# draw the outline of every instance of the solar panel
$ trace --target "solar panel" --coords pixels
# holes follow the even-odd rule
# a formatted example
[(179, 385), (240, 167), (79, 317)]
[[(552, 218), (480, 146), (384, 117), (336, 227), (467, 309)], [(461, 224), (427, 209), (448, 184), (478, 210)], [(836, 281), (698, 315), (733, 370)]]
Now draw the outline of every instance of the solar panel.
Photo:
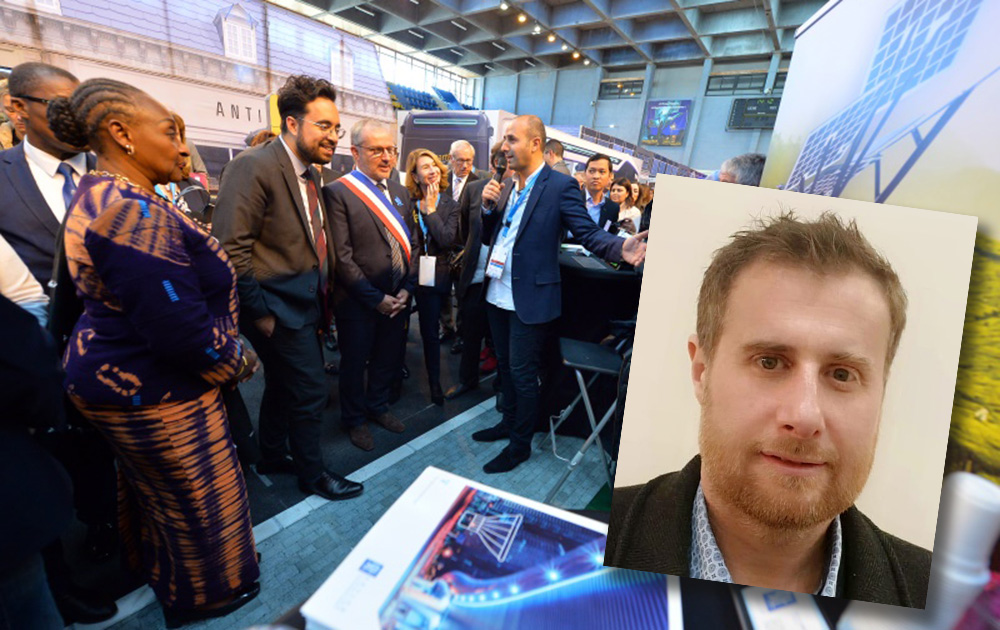
[(903, 0), (889, 11), (860, 97), (811, 132), (803, 146), (787, 182), (786, 189), (834, 196), (840, 187), (871, 161), (866, 156), (856, 159), (858, 151), (863, 149), (862, 141), (871, 139), (866, 137), (876, 115), (883, 107), (900, 99), (904, 94), (951, 66), (983, 0)]

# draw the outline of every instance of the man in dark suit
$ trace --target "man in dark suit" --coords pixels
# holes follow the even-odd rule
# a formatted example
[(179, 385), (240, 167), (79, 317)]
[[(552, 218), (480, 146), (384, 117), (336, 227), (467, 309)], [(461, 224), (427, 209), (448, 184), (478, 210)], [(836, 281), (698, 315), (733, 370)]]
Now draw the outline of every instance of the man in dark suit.
[[(400, 350), (405, 342), (404, 318), (415, 286), (418, 252), (414, 238), (403, 217), (410, 204), (408, 191), (391, 175), (398, 156), (394, 131), (382, 122), (364, 118), (351, 128), (352, 153), (357, 168), (323, 189), (332, 226), (337, 260), (337, 281), (333, 295), (341, 357), (339, 384), (341, 420), (354, 445), (363, 450), (374, 450), (374, 438), (367, 424), (370, 419), (391, 432), (401, 433), (405, 428), (403, 422), (388, 411), (390, 388), (393, 380), (402, 370)], [(365, 369), (369, 374), (365, 388)]]
[(95, 166), (96, 159), (78, 147), (72, 147), (57, 140), (48, 125), (47, 103), (58, 96), (68, 97), (79, 83), (76, 77), (63, 69), (40, 63), (25, 63), (14, 68), (9, 81), (12, 110), (26, 125), (26, 134), (23, 142), (0, 154), (0, 193), (4, 207), (0, 217), (0, 231), (42, 286), (46, 288), (51, 277), (57, 236), (80, 177)]
[(645, 257), (644, 233), (625, 239), (603, 232), (589, 216), (574, 179), (554, 171), (544, 163), (545, 127), (537, 116), (518, 116), (507, 126), (503, 146), (509, 167), (516, 175), (502, 185), (492, 179), (483, 190), (483, 243), (491, 246), (485, 274), (488, 316), (499, 362), (503, 400), (503, 419), (498, 425), (472, 434), (476, 441), (510, 440), (509, 445), (494, 459), (484, 466), (485, 473), (508, 472), (530, 457), (531, 440), (538, 415), (539, 391), (538, 375), (541, 354), (548, 326), (561, 313), (561, 289), (558, 256), (561, 234), (569, 228), (587, 249), (603, 258), (638, 265)]
[[(59, 233), (81, 177), (96, 165), (96, 158), (80, 147), (72, 147), (56, 139), (48, 124), (47, 105), (55, 97), (69, 97), (80, 83), (75, 76), (61, 68), (37, 62), (29, 62), (14, 67), (9, 79), (12, 111), (25, 125), (25, 136), (20, 144), (0, 154), (0, 232), (46, 291), (52, 276)], [(116, 477), (113, 454), (105, 440), (78, 415), (74, 406), (64, 401), (73, 431), (39, 434), (39, 441), (68, 471), (73, 482), (77, 516), (87, 527), (86, 549), (93, 560), (105, 560), (113, 554), (117, 543), (116, 526)], [(68, 624), (74, 621), (93, 623), (111, 617), (117, 611), (113, 603), (82, 589), (73, 580), (59, 541), (44, 549), (48, 577), (58, 605)]]
[(333, 500), (350, 498), (362, 493), (362, 486), (324, 468), (320, 447), (322, 415), (329, 397), (320, 334), (328, 328), (329, 296), (336, 266), (329, 223), (321, 195), (319, 174), (313, 165), (329, 163), (342, 134), (333, 85), (325, 80), (293, 75), (278, 92), (278, 108), (283, 124), (279, 138), (257, 149), (243, 152), (229, 164), (221, 183), (212, 230), (228, 253), (237, 272), (242, 332), (256, 349), (265, 367), (265, 388), (260, 411), (261, 462), (256, 466), (259, 473), (297, 473), (301, 491)]
[[(468, 200), (468, 186), (481, 178), (474, 168), (475, 149), (468, 141), (459, 139), (453, 142), (450, 147), (450, 156), (449, 165), (451, 172), (450, 191), (453, 199), (461, 209)], [(449, 294), (442, 305), (441, 324), (444, 334), (443, 339), (460, 332), (462, 315), (460, 310), (456, 311), (453, 306), (451, 292), (453, 281), (449, 286)], [(467, 235), (462, 232), (457, 232), (453, 250), (461, 250)], [(452, 346), (452, 354), (460, 354), (463, 343), (460, 333)]]
[(610, 188), (614, 175), (611, 159), (603, 154), (595, 154), (588, 159), (584, 173), (585, 183), (586, 208), (588, 214), (601, 229), (608, 230), (609, 224), (616, 223), (620, 209), (619, 204), (613, 201), (607, 196), (607, 192)]

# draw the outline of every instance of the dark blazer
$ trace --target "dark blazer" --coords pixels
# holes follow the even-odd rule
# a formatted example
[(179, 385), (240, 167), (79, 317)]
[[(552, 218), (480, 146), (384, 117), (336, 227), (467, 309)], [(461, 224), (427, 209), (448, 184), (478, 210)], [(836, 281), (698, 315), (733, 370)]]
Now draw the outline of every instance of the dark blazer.
[[(608, 566), (690, 577), (691, 515), (700, 478), (700, 457), (696, 456), (680, 471), (658, 477), (641, 486), (616, 488), (613, 493), (611, 516), (607, 542)], [(854, 506), (841, 514), (843, 552), (838, 577), (837, 597), (898, 606), (924, 608), (931, 564), (931, 552), (881, 531)]]
[[(323, 189), (323, 196), (327, 205), (337, 258), (337, 281), (333, 294), (335, 313), (338, 318), (361, 318), (369, 316), (392, 288), (391, 250), (381, 222), (372, 212), (340, 179)], [(391, 176), (387, 179), (388, 195), (397, 212), (405, 219), (411, 204), (407, 189)], [(412, 256), (402, 288), (413, 294), (417, 278), (417, 259), (419, 253), (414, 230), (410, 230)]]
[[(5, 238), (42, 286), (46, 288), (51, 277), (57, 236), (60, 230), (60, 223), (46, 202), (31, 173), (24, 150), (24, 143), (0, 153), (0, 234)], [(87, 158), (87, 170), (96, 167), (96, 158), (88, 153)]]
[[(450, 288), (450, 277), (451, 271), (448, 263), (449, 255), (453, 250), (459, 223), (459, 208), (455, 201), (445, 193), (440, 193), (435, 214), (423, 217), (430, 238), (425, 240), (417, 218), (417, 201), (411, 199), (410, 210), (405, 217), (416, 246), (414, 250), (414, 262), (416, 263), (421, 255), (426, 254), (437, 258), (435, 265), (435, 289), (447, 292)], [(417, 263), (417, 271), (419, 280), (419, 267)]]
[(620, 206), (618, 203), (614, 202), (605, 194), (605, 200), (599, 216), (598, 225), (603, 230), (609, 221), (613, 224), (617, 222), (620, 211)]
[[(228, 254), (236, 271), (243, 325), (272, 314), (284, 326), (295, 329), (318, 323), (322, 315), (320, 302), (317, 298), (319, 279), (318, 257), (309, 226), (310, 221), (291, 160), (281, 142), (274, 141), (256, 150), (244, 151), (230, 162), (222, 179), (213, 218), (212, 230)], [(328, 279), (328, 292), (337, 272), (330, 221), (326, 219)], [(319, 194), (320, 186), (318, 174), (311, 169)], [(318, 195), (322, 212), (326, 212), (322, 195)]]
[[(514, 300), (519, 318), (526, 324), (540, 324), (555, 320), (561, 313), (561, 278), (558, 260), (559, 246), (564, 231), (568, 228), (587, 249), (600, 257), (613, 262), (620, 261), (624, 239), (601, 230), (588, 216), (576, 179), (557, 172), (544, 164), (523, 210), (520, 227), (507, 263), (511, 266)], [(493, 247), (500, 230), (506, 204), (514, 185), (514, 177), (504, 184), (496, 210), (483, 215), (483, 243)], [(491, 281), (487, 278), (483, 288)]]
[[(490, 175), (487, 171), (485, 175), (473, 168), (470, 172), (464, 187), (457, 201), (457, 206), (460, 211), (464, 211), (469, 200), (470, 187), (476, 182), (489, 179)], [(454, 249), (461, 249), (467, 238), (467, 233), (463, 231), (463, 225), (460, 220), (458, 229), (456, 232), (454, 243)], [(455, 185), (453, 174), (449, 174), (449, 181), (450, 187), (445, 194), (450, 195), (452, 191), (451, 186)]]
[(464, 254), (462, 258), (462, 271), (456, 286), (456, 296), (461, 300), (471, 284), (477, 265), (483, 243), (482, 232), (482, 194), (483, 190), (490, 179), (484, 178), (466, 186), (467, 195), (462, 194), (465, 202), (460, 209), (460, 231), (466, 235), (464, 243)]

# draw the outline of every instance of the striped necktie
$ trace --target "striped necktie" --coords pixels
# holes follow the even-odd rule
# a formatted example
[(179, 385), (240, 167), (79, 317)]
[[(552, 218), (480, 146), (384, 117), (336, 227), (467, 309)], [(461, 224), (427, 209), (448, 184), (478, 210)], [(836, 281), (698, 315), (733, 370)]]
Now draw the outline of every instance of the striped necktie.
[[(403, 257), (400, 244), (383, 224), (383, 230), (389, 243), (391, 252), (392, 278), (392, 293), (395, 294), (399, 289), (403, 279), (405, 272)], [(387, 189), (384, 183), (378, 181), (377, 186), (388, 199)]]
[(307, 195), (309, 207), (309, 212), (313, 235), (319, 261), (320, 279), (319, 289), (321, 294), (325, 294), (327, 285), (328, 266), (327, 257), (327, 246), (326, 237), (319, 206), (317, 187), (308, 167), (302, 175), (306, 182)]

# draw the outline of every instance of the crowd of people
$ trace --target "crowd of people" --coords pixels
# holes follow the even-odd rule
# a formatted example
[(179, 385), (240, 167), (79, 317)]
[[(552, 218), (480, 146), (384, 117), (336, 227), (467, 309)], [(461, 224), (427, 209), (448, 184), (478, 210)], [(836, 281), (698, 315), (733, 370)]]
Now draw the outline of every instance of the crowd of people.
[[(302, 492), (333, 500), (352, 499), (364, 489), (325, 463), (320, 445), (332, 374), (337, 374), (340, 425), (352, 445), (371, 452), (380, 429), (402, 434), (408, 427), (391, 410), (403, 372), (408, 325), (415, 308), (432, 403), (442, 405), (479, 387), (482, 361), (495, 363), (500, 423), (471, 435), (478, 442), (507, 441), (504, 451), (483, 466), (485, 473), (509, 472), (527, 459), (539, 413), (541, 352), (561, 309), (558, 252), (568, 238), (607, 261), (642, 266), (653, 192), (641, 182), (615, 178), (611, 158), (595, 154), (574, 180), (558, 141), (548, 140), (540, 118), (518, 115), (491, 151), (489, 173), (476, 171), (473, 145), (457, 139), (446, 159), (425, 148), (400, 157), (393, 127), (369, 118), (343, 129), (334, 86), (324, 79), (293, 75), (277, 93), (282, 132), (259, 131), (224, 169), (214, 201), (181, 117), (136, 87), (111, 79), (79, 80), (64, 69), (32, 61), (13, 68), (3, 98), (8, 117), (0, 132), (0, 308), (4, 369), (30, 378), (3, 378), (0, 470), (29, 480), (21, 485), (4, 483), (2, 505), (17, 517), (0, 531), (0, 600), (12, 627), (62, 627), (62, 622), (93, 622), (113, 616), (116, 607), (77, 584), (58, 538), (70, 517), (70, 488), (92, 558), (108, 558), (120, 544), (129, 566), (153, 588), (169, 627), (230, 613), (258, 594), (261, 556), (256, 552), (244, 473), (253, 464), (260, 474), (294, 474)], [(238, 386), (264, 366), (264, 389), (256, 435)], [(454, 336), (451, 352), (461, 355), (459, 377), (446, 391), (441, 380), (442, 340)], [(343, 140), (348, 140), (356, 169), (338, 178), (326, 166)], [(340, 349), (340, 368), (324, 361), (323, 341)]]

